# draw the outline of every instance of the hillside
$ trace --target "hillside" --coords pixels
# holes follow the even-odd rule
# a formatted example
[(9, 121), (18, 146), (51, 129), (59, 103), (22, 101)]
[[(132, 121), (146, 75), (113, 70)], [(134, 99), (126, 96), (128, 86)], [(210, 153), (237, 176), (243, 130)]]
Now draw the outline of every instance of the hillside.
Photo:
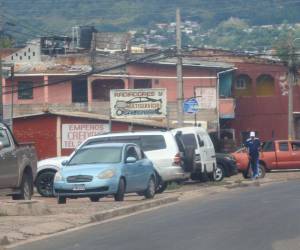
[(109, 31), (125, 31), (135, 29), (143, 29), (148, 28), (156, 23), (171, 22), (175, 20), (175, 11), (176, 7), (181, 8), (183, 20), (197, 21), (203, 30), (208, 31), (223, 22), (233, 17), (241, 19), (249, 26), (258, 25), (280, 24), (284, 22), (289, 23), (295, 23), (300, 22), (300, 16), (298, 12), (300, 9), (300, 1), (292, 0), (233, 0), (229, 1), (217, 0), (105, 0), (0, 0), (2, 20), (15, 23), (15, 27), (4, 27), (7, 33), (11, 34), (19, 41), (23, 41), (36, 35), (59, 34), (70, 34), (71, 27), (75, 25), (95, 25), (98, 30)]

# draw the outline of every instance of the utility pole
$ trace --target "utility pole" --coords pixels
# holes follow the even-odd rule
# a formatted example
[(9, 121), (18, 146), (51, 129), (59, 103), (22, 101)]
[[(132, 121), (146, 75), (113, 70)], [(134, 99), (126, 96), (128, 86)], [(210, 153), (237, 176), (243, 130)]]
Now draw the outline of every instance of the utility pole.
[(176, 39), (177, 59), (177, 114), (178, 126), (183, 128), (184, 122), (183, 105), (184, 95), (183, 86), (182, 65), (182, 56), (181, 47), (182, 43), (181, 38), (181, 23), (180, 10), (179, 7), (176, 11)]
[(293, 87), (295, 83), (295, 64), (294, 51), (295, 53), (294, 46), (294, 42), (292, 41), (290, 41), (289, 49), (288, 54), (289, 52), (288, 67), (288, 114), (288, 138), (289, 140), (293, 140), (295, 136), (294, 127), (293, 107)]
[[(2, 87), (3, 89), (2, 78), (3, 74), (2, 73), (2, 60), (1, 51), (0, 54), (0, 122), (3, 122), (4, 115), (3, 114), (3, 91)], [(3, 28), (2, 21), (0, 18), (0, 38), (1, 36), (1, 35), (3, 31)], [(1, 43), (0, 45), (0, 51), (1, 49)]]

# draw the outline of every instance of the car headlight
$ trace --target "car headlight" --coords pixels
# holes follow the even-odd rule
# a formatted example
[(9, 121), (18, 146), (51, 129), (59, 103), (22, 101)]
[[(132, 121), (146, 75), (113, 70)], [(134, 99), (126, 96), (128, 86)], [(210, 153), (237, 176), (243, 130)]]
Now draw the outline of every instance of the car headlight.
[(57, 172), (56, 173), (54, 179), (55, 182), (64, 181), (64, 178), (59, 171)]
[(98, 179), (109, 179), (115, 176), (115, 171), (113, 170), (106, 170), (102, 172), (97, 175)]

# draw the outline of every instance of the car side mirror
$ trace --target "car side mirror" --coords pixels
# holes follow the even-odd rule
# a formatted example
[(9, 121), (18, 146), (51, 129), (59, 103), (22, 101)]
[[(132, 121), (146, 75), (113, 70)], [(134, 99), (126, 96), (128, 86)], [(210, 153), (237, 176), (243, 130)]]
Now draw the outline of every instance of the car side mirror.
[(0, 152), (4, 147), (4, 145), (1, 141), (0, 144)]
[(199, 146), (202, 147), (204, 147), (204, 141), (202, 140), (199, 141)]
[(68, 160), (63, 160), (65, 161), (62, 161), (61, 165), (64, 166), (66, 166), (68, 164)]
[(134, 163), (138, 160), (134, 157), (129, 157), (126, 159), (126, 163)]

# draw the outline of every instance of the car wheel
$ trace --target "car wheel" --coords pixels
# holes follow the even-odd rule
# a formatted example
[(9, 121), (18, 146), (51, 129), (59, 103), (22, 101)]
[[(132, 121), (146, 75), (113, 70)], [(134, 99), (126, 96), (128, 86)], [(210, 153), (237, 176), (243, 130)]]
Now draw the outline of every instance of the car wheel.
[(66, 197), (62, 196), (57, 196), (57, 203), (60, 204), (66, 204)]
[(33, 179), (31, 175), (26, 173), (23, 174), (25, 175), (23, 175), (20, 189), (21, 193), (16, 195), (13, 195), (12, 198), (14, 200), (31, 200), (31, 199), (33, 192)]
[(101, 197), (95, 196), (91, 196), (90, 199), (91, 202), (99, 202), (100, 198)]
[(152, 177), (151, 177), (148, 183), (147, 189), (145, 191), (144, 195), (146, 199), (150, 199), (154, 198), (156, 190), (155, 189), (155, 179)]
[(224, 176), (225, 173), (224, 168), (221, 164), (217, 164), (217, 166), (215, 170), (214, 179), (215, 181), (219, 182), (223, 180)]
[(124, 200), (125, 192), (125, 188), (126, 188), (124, 179), (122, 177), (119, 182), (118, 190), (117, 192), (114, 196), (115, 201), (122, 201)]
[(259, 163), (258, 172), (258, 178), (264, 178), (266, 174), (266, 171), (264, 165), (260, 164)]
[(45, 172), (41, 172), (43, 173), (39, 174), (36, 180), (36, 187), (39, 194), (44, 197), (54, 197), (53, 186), (53, 184), (55, 173), (54, 171), (47, 171)]
[(158, 185), (156, 187), (156, 191), (154, 191), (158, 194), (160, 194), (164, 192), (168, 186), (168, 183), (163, 181), (160, 181)]

